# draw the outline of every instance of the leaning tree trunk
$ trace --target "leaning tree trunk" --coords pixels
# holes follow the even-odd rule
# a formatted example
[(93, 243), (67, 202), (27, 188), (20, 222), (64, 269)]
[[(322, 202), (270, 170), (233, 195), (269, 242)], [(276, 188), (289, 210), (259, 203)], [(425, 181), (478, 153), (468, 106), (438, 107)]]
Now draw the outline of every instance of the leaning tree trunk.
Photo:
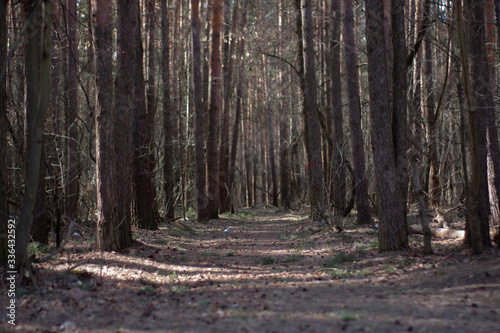
[[(41, 27), (42, 41), (40, 54), (37, 49), (39, 34), (33, 33), (29, 34), (26, 41), (26, 63), (28, 79), (34, 86), (27, 90), (28, 94), (27, 99), (29, 100), (27, 113), (28, 119), (28, 144), (27, 157), (26, 184), (23, 201), (23, 205), (16, 230), (16, 269), (31, 264), (27, 261), (27, 251), (32, 223), (39, 180), (40, 162), (42, 153), (44, 120), (50, 98), (51, 33), (52, 20), (51, 1), (41, 2), (30, 1), (23, 4), (24, 12), (27, 21), (34, 11), (41, 10)], [(41, 61), (36, 55), (41, 54)]]

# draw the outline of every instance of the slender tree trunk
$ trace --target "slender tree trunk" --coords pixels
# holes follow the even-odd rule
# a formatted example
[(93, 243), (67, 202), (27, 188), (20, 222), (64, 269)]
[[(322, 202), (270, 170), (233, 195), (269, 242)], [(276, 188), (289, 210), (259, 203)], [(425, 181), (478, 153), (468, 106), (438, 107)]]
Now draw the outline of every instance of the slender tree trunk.
[(208, 220), (206, 186), (205, 162), (204, 153), (204, 129), (203, 125), (205, 108), (203, 104), (202, 95), (200, 53), (200, 34), (199, 11), (199, 0), (191, 0), (192, 52), (192, 78), (195, 119), (195, 152), (196, 150), (195, 163), (196, 193), (197, 197), (197, 219), (200, 221)]
[[(422, 86), (424, 90), (423, 99), (423, 103), (425, 118), (426, 130), (426, 135), (428, 150), (428, 167), (429, 171), (428, 194), (430, 203), (434, 205), (438, 205), (440, 200), (441, 192), (441, 186), (439, 180), (439, 164), (437, 146), (437, 140), (436, 121), (434, 111), (435, 107), (433, 66), (434, 62), (432, 47), (433, 41), (429, 31), (424, 38), (424, 54), (422, 82)], [(430, 23), (431, 4), (430, 0), (424, 0), (423, 5), (423, 19), (426, 23), (422, 24), (429, 29)]]
[[(239, 64), (236, 93), (236, 102), (235, 115), (231, 145), (231, 150), (229, 168), (229, 179), (228, 186), (230, 199), (234, 197), (234, 185), (236, 168), (237, 146), (238, 148), (239, 129), (241, 124), (242, 104), (244, 92), (243, 85), (244, 81), (245, 57), (244, 50), (245, 52), (245, 42), (244, 31), (247, 21), (247, 15), (246, 11), (248, 6), (249, 0), (244, 0), (242, 7), (242, 11), (241, 26), (239, 34), (238, 50), (237, 57)], [(248, 179), (249, 172), (247, 167), (247, 190), (250, 185)], [(231, 200), (232, 209), (234, 212), (234, 206), (233, 204), (234, 200)], [(247, 159), (245, 155), (245, 163)], [(233, 16), (233, 21), (236, 19)], [(246, 156), (246, 148), (245, 151)]]
[[(33, 85), (27, 89), (27, 107), (28, 129), (26, 183), (22, 207), (16, 231), (16, 268), (20, 269), (24, 264), (29, 266), (30, 262), (24, 262), (27, 258), (27, 250), (32, 224), (40, 173), (40, 164), (42, 152), (44, 120), (50, 98), (50, 76), (52, 9), (51, 1), (40, 3), (33, 1), (23, 2), (24, 15), (28, 19), (34, 11), (41, 10), (41, 32), (42, 42), (40, 46), (38, 39), (39, 34), (31, 32), (28, 36), (26, 43), (26, 54), (27, 80)], [(41, 60), (37, 57), (41, 56)]]
[(66, 146), (66, 214), (69, 219), (73, 220), (77, 218), (79, 188), (78, 183), (79, 174), (78, 170), (79, 166), (79, 139), (78, 126), (76, 122), (79, 113), (77, 66), (79, 54), (78, 45), (78, 41), (76, 36), (77, 28), (77, 0), (67, 0), (68, 47), (67, 52), (68, 75), (67, 80), (67, 96), (66, 129), (67, 133)]
[(384, 8), (383, 3), (377, 0), (366, 0), (366, 30), (368, 65), (372, 147), (375, 171), (376, 186), (378, 194), (378, 212), (380, 220), (379, 239), (379, 251), (384, 252), (407, 248), (408, 244), (406, 226), (406, 208), (405, 201), (406, 193), (402, 193), (396, 165), (396, 149), (393, 137), (395, 136), (392, 119), (393, 115), (391, 111), (390, 90), (388, 79), (388, 67), (386, 62), (379, 59), (385, 59), (384, 20)]
[(340, 42), (341, 28), (341, 15), (340, 0), (331, 0), (331, 27), (330, 44), (329, 69), (331, 80), (331, 89), (330, 93), (332, 102), (333, 128), (333, 141), (330, 145), (330, 153), (328, 154), (332, 160), (329, 161), (332, 174), (330, 187), (332, 192), (332, 203), (339, 213), (343, 216), (347, 215), (346, 208), (346, 154), (344, 142), (342, 106), (342, 84), (340, 66), (340, 54), (341, 46)]
[(354, 173), (356, 203), (357, 213), (357, 224), (368, 224), (371, 220), (371, 213), (368, 192), (368, 186), (365, 171), (365, 161), (363, 135), (361, 125), (361, 110), (359, 81), (356, 57), (356, 47), (354, 33), (354, 21), (352, 0), (345, 0), (344, 5), (344, 54), (346, 70), (347, 89), (349, 104), (349, 124), (351, 132), (351, 145)]
[(222, 4), (222, 0), (213, 0), (212, 23), (212, 38), (211, 61), (211, 81), (210, 96), (209, 119), (209, 125), (207, 141), (207, 158), (206, 162), (207, 170), (207, 190), (208, 198), (207, 209), (208, 219), (214, 219), (218, 218), (219, 199), (218, 195), (219, 185), (219, 169), (218, 160), (219, 154), (218, 149), (220, 112), (221, 108), (221, 70), (220, 47), (220, 39), (222, 20), (221, 21)]
[(164, 185), (163, 187), (165, 199), (165, 218), (169, 220), (173, 219), (175, 214), (174, 207), (175, 198), (174, 191), (175, 181), (173, 171), (173, 159), (171, 158), (173, 154), (172, 144), (173, 138), (173, 133), (172, 124), (174, 117), (171, 99), (170, 61), (170, 41), (169, 36), (170, 28), (168, 14), (168, 0), (161, 0), (161, 22), (162, 28), (161, 32), (162, 40), (162, 81), (163, 103), (163, 130), (164, 140), (163, 151), (164, 155), (163, 160), (163, 171)]
[[(279, 80), (281, 88), (280, 105), (280, 113), (281, 117), (280, 122), (280, 181), (281, 203), (282, 207), (287, 210), (291, 209), (291, 199), (292, 197), (290, 191), (290, 171), (289, 150), (290, 140), (289, 121), (290, 113), (285, 98), (287, 91), (285, 81), (285, 72), (280, 63), (279, 70)], [(280, 40), (282, 40), (285, 33), (285, 8), (284, 0), (279, 0), (279, 14)]]
[(311, 218), (314, 220), (323, 220), (325, 217), (326, 209), (324, 199), (323, 174), (321, 160), (321, 127), (317, 99), (317, 87), (315, 70), (314, 31), (312, 19), (312, 5), (311, 0), (302, 0), (302, 19), (303, 41), (304, 83), (305, 83), (304, 98), (305, 105), (303, 109), (306, 129), (306, 147), (307, 153), (309, 180), (309, 192), (311, 208)]
[(219, 208), (222, 213), (230, 210), (229, 183), (229, 164), (230, 160), (229, 151), (229, 128), (231, 97), (233, 89), (232, 85), (233, 67), (233, 55), (235, 51), (236, 43), (236, 38), (235, 38), (239, 12), (239, 8), (238, 0), (235, 0), (232, 5), (233, 7), (232, 20), (229, 19), (230, 7), (230, 0), (225, 0), (225, 20), (224, 43), (224, 64), (223, 68), (224, 86), (224, 94), (220, 148), (219, 171)]

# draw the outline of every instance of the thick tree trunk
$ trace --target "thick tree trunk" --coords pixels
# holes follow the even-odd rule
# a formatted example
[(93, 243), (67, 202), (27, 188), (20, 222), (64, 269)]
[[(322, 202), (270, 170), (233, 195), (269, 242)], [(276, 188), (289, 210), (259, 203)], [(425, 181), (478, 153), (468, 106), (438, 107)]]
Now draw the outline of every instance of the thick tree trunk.
[(395, 164), (397, 155), (394, 139), (395, 134), (393, 127), (390, 96), (390, 86), (388, 80), (388, 67), (386, 62), (379, 59), (385, 59), (384, 20), (384, 10), (383, 3), (377, 0), (366, 0), (366, 31), (368, 62), (369, 88), (370, 103), (372, 147), (375, 171), (376, 184), (378, 195), (378, 212), (380, 220), (379, 239), (379, 252), (396, 250), (408, 247), (406, 224), (406, 208), (405, 201), (406, 193), (401, 193), (401, 188), (398, 176), (398, 170)]
[(222, 0), (213, 0), (212, 21), (211, 62), (211, 79), (209, 117), (209, 124), (207, 142), (207, 158), (206, 162), (207, 172), (207, 193), (208, 199), (207, 208), (207, 216), (210, 220), (218, 218), (219, 199), (218, 195), (219, 185), (219, 167), (218, 160), (219, 154), (218, 150), (220, 113), (221, 109), (221, 70), (220, 47), (220, 39), (222, 20), (221, 21), (222, 5)]
[[(7, 189), (8, 185), (7, 170), (7, 114), (7, 99), (6, 82), (5, 77), (0, 78), (0, 264), (6, 263), (8, 252), (8, 242), (7, 238), (9, 213), (7, 203)], [(8, 0), (0, 0), (0, 63), (5, 64), (7, 52), (7, 33), (6, 19), (8, 7)]]
[(149, 149), (150, 138), (148, 136), (150, 132), (148, 128), (148, 117), (146, 107), (145, 83), (144, 76), (143, 59), (142, 28), (140, 10), (141, 12), (140, 3), (137, 1), (132, 4), (133, 8), (129, 10), (134, 13), (134, 29), (130, 38), (135, 40), (133, 62), (131, 67), (133, 75), (134, 85), (132, 106), (134, 115), (133, 134), (134, 153), (133, 168), (134, 210), (139, 228), (154, 230), (158, 229), (157, 222), (156, 193), (153, 178), (153, 172)]
[(27, 249), (31, 230), (40, 174), (40, 164), (42, 152), (44, 120), (50, 98), (51, 31), (52, 19), (51, 1), (40, 3), (31, 1), (23, 3), (24, 15), (28, 19), (34, 11), (41, 10), (41, 30), (42, 42), (40, 46), (37, 33), (29, 35), (26, 42), (26, 56), (27, 82), (31, 82), (27, 89), (27, 109), (28, 129), (26, 183), (22, 207), (16, 231), (16, 268), (20, 269), (24, 264), (29, 265), (30, 263), (25, 261), (27, 257)]
[(304, 81), (305, 85), (304, 96), (304, 100), (305, 106), (303, 107), (306, 132), (307, 167), (309, 175), (309, 193), (311, 208), (311, 218), (314, 220), (325, 220), (326, 210), (324, 196), (323, 174), (321, 160), (321, 126), (317, 101), (317, 87), (315, 70), (314, 31), (312, 19), (312, 5), (311, 0), (302, 0), (303, 61), (304, 63)]
[(354, 33), (354, 21), (352, 0), (345, 0), (344, 5), (344, 54), (346, 70), (347, 89), (349, 104), (349, 124), (351, 132), (351, 147), (354, 169), (355, 192), (357, 213), (357, 224), (368, 224), (371, 220), (371, 212), (368, 194), (368, 187), (365, 172), (365, 161), (363, 135), (361, 127), (361, 111), (359, 81), (356, 57), (356, 49)]
[(117, 185), (117, 205), (118, 219), (116, 227), (113, 231), (112, 249), (105, 250), (119, 250), (128, 247), (132, 242), (131, 226), (132, 222), (131, 207), (132, 200), (133, 160), (134, 153), (133, 136), (133, 128), (134, 114), (132, 113), (134, 100), (134, 73), (135, 53), (137, 46), (137, 40), (133, 38), (135, 29), (139, 29), (137, 22), (137, 13), (134, 4), (135, 0), (125, 0), (117, 2), (117, 72), (115, 78), (115, 140), (115, 149), (117, 160), (115, 175), (118, 180)]
[(491, 247), (491, 243), (489, 221), (489, 198), (488, 187), (487, 164), (488, 149), (487, 136), (487, 114), (494, 111), (494, 97), (493, 86), (491, 83), (490, 73), (486, 49), (485, 18), (484, 12), (485, 6), (485, 0), (467, 0), (468, 6), (465, 10), (470, 10), (468, 18), (470, 23), (470, 39), (472, 67), (472, 89), (474, 97), (476, 123), (478, 156), (479, 186), (477, 211), (480, 222), (481, 237), (484, 247)]
[(116, 238), (115, 231), (118, 219), (118, 203), (117, 176), (115, 172), (117, 164), (117, 158), (115, 150), (115, 115), (113, 105), (113, 75), (112, 70), (113, 64), (112, 60), (113, 54), (112, 40), (113, 32), (112, 17), (113, 5), (111, 0), (96, 0), (96, 9), (95, 25), (96, 83), (97, 90), (96, 103), (96, 176), (98, 221), (97, 226), (97, 246), (99, 250), (111, 251), (119, 248)]
[(460, 55), (462, 67), (462, 76), (468, 119), (468, 134), (470, 145), (470, 163), (463, 163), (468, 169), (468, 184), (466, 194), (466, 207), (467, 211), (466, 218), (466, 233), (465, 238), (467, 243), (475, 254), (481, 254), (484, 250), (481, 234), (481, 217), (479, 213), (480, 179), (480, 156), (479, 151), (478, 116), (475, 108), (469, 72), (469, 51), (467, 47), (461, 0), (455, 0), (455, 17), (457, 24), (458, 45), (460, 50)]

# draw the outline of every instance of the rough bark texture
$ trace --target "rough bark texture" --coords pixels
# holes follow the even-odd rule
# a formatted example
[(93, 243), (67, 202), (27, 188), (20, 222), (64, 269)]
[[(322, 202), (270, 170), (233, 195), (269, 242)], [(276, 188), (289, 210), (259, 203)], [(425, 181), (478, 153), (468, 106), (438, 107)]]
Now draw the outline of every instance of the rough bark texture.
[(118, 220), (113, 222), (117, 224), (113, 231), (112, 251), (127, 248), (132, 242), (131, 227), (132, 218), (131, 214), (133, 161), (134, 148), (133, 143), (133, 123), (134, 117), (132, 112), (133, 108), (134, 84), (134, 67), (136, 44), (137, 40), (133, 38), (135, 29), (138, 29), (137, 22), (137, 13), (133, 0), (126, 0), (117, 2), (117, 72), (115, 78), (115, 148), (117, 160), (116, 170), (117, 186), (117, 204)]
[(130, 38), (135, 40), (132, 68), (134, 84), (132, 108), (134, 116), (133, 133), (134, 155), (133, 166), (134, 211), (138, 227), (150, 230), (155, 230), (158, 228), (157, 223), (156, 192), (153, 180), (153, 172), (149, 148), (149, 137), (150, 131), (148, 127), (148, 116), (146, 108), (145, 82), (144, 78), (142, 34), (140, 14), (141, 9), (138, 0), (131, 5), (135, 8), (129, 9), (135, 14), (134, 23), (134, 29)]
[(491, 247), (491, 241), (489, 229), (489, 200), (487, 170), (487, 160), (488, 150), (486, 121), (488, 112), (493, 112), (494, 107), (494, 103), (493, 99), (494, 95), (491, 82), (486, 49), (485, 20), (484, 12), (485, 6), (485, 0), (467, 0), (469, 13), (470, 27), (470, 44), (472, 67), (471, 73), (472, 77), (472, 89), (474, 97), (476, 124), (477, 137), (479, 182), (478, 203), (477, 212), (480, 223), (481, 237), (484, 247)]
[(319, 117), (317, 98), (317, 87), (315, 71), (314, 29), (312, 18), (312, 7), (311, 0), (302, 0), (302, 19), (303, 41), (304, 83), (305, 81), (304, 100), (304, 116), (306, 129), (306, 138), (307, 166), (309, 177), (309, 196), (311, 207), (311, 218), (314, 220), (323, 220), (325, 217), (325, 209), (322, 165), (321, 152), (321, 125)]
[(117, 158), (115, 150), (115, 136), (113, 98), (112, 47), (112, 0), (96, 0), (95, 33), (96, 89), (97, 93), (96, 100), (96, 175), (98, 220), (97, 225), (97, 245), (99, 250), (112, 250), (118, 247), (116, 243), (114, 230), (118, 219), (117, 181), (115, 170), (117, 163)]
[(366, 0), (366, 31), (368, 62), (369, 88), (371, 123), (371, 138), (375, 172), (376, 185), (378, 197), (377, 202), (380, 221), (379, 238), (379, 252), (397, 250), (403, 248), (407, 248), (408, 244), (406, 226), (406, 216), (404, 200), (405, 195), (400, 192), (400, 184), (398, 180), (398, 171), (395, 165), (396, 157), (393, 135), (391, 104), (388, 77), (388, 70), (386, 62), (380, 60), (385, 58), (384, 21), (384, 10), (383, 3), (377, 0)]
[(214, 0), (212, 10), (212, 40), (211, 59), (210, 63), (211, 67), (211, 81), (209, 115), (209, 125), (207, 141), (207, 194), (208, 198), (207, 209), (208, 219), (214, 219), (218, 218), (218, 207), (219, 199), (218, 195), (219, 185), (219, 169), (218, 158), (219, 154), (218, 150), (220, 113), (221, 109), (221, 81), (220, 39), (222, 20), (221, 21), (222, 7), (222, 0)]
[[(5, 77), (0, 80), (0, 262), (1, 264), (5, 263), (8, 255), (7, 248), (8, 243), (7, 240), (7, 224), (9, 216), (6, 198), (7, 200), (7, 192), (8, 180), (6, 171), (7, 169), (7, 162), (5, 157), (7, 152), (7, 99), (6, 82)], [(4, 65), (7, 53), (6, 15), (7, 13), (8, 0), (2, 0), (0, 3), (0, 63)]]
[(355, 191), (357, 214), (357, 224), (367, 224), (371, 222), (371, 212), (368, 194), (368, 189), (365, 171), (365, 161), (363, 136), (361, 126), (361, 109), (360, 98), (359, 81), (356, 57), (356, 49), (354, 33), (354, 21), (352, 0), (346, 0), (344, 3), (344, 53), (346, 73), (348, 101), (349, 101), (349, 124), (351, 132), (351, 145), (355, 183)]
[(204, 129), (203, 124), (205, 109), (202, 99), (201, 71), (200, 54), (200, 34), (199, 11), (199, 0), (191, 0), (191, 18), (192, 40), (192, 71), (193, 99), (195, 119), (195, 169), (197, 208), (197, 220), (203, 221), (208, 219), (207, 208), (206, 181), (204, 150)]
[[(27, 139), (27, 154), (26, 185), (24, 193), (23, 204), (16, 231), (16, 266), (19, 270), (25, 263), (32, 224), (40, 173), (40, 164), (42, 152), (44, 119), (50, 97), (50, 69), (51, 47), (51, 28), (52, 22), (50, 1), (38, 4), (34, 1), (23, 2), (24, 16), (30, 18), (32, 11), (41, 10), (41, 25), (34, 29), (40, 29), (40, 35), (31, 31), (26, 40), (26, 69), (28, 86), (27, 91), (27, 118), (29, 125)], [(38, 36), (42, 36), (42, 41), (39, 45)]]
[[(464, 134), (470, 147), (470, 154), (463, 154), (468, 156), (469, 163), (464, 163), (464, 169), (468, 173), (467, 177), (466, 194), (466, 231), (465, 240), (475, 254), (479, 254), (483, 252), (484, 248), (481, 237), (481, 219), (479, 213), (480, 177), (480, 159), (478, 137), (478, 118), (474, 103), (471, 80), (469, 72), (469, 52), (465, 34), (465, 26), (463, 16), (462, 5), (460, 0), (455, 0), (455, 17), (457, 24), (457, 33), (462, 69), (462, 77), (465, 101), (466, 101), (468, 133)], [(461, 123), (465, 124), (464, 119)]]

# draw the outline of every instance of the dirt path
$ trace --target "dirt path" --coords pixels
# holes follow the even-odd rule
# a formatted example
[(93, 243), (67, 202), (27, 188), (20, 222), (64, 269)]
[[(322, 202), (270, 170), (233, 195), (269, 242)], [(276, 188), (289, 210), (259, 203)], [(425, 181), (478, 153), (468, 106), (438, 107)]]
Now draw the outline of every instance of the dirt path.
[[(491, 251), (479, 257), (472, 257), (455, 242), (433, 243), (437, 255), (423, 257), (420, 253), (420, 239), (412, 238), (412, 251), (378, 255), (375, 229), (347, 226), (344, 232), (336, 234), (311, 230), (309, 221), (299, 214), (284, 214), (269, 210), (244, 210), (238, 214), (205, 224), (190, 222), (163, 227), (158, 231), (135, 231), (137, 244), (125, 253), (95, 253), (95, 241), (91, 236), (93, 226), (79, 230), (80, 238), (74, 239), (71, 248), (56, 260), (38, 266), (36, 277), (41, 293), (18, 290), (17, 327), (1, 323), (0, 332), (341, 332), (500, 332), (500, 261), (498, 251)], [(5, 308), (4, 287), (1, 308)], [(76, 269), (67, 269), (80, 264)]]

